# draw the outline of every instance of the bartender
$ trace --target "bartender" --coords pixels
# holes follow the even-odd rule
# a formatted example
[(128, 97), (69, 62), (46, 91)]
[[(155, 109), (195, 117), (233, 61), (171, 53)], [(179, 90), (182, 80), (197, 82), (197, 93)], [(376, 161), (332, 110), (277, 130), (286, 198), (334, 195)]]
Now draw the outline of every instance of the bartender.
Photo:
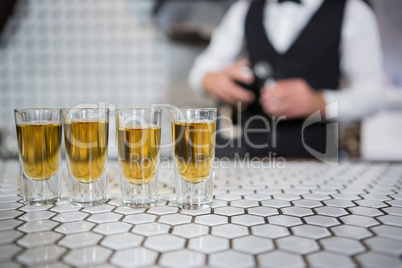
[[(377, 110), (382, 104), (382, 57), (378, 27), (373, 10), (364, 0), (241, 0), (233, 4), (213, 34), (209, 46), (195, 61), (189, 77), (189, 81), (193, 89), (200, 94), (207, 94), (222, 102), (235, 106), (239, 103), (245, 108), (240, 119), (243, 125), (243, 145), (251, 155), (264, 157), (270, 152), (287, 157), (312, 157), (306, 147), (325, 154), (328, 133), (324, 119), (336, 117), (338, 121), (350, 121), (357, 120)], [(304, 120), (317, 111), (321, 113), (323, 120), (303, 129)], [(264, 66), (271, 82), (264, 85), (255, 74)], [(333, 110), (326, 109), (327, 105), (335, 103), (338, 108), (336, 114), (331, 114)], [(246, 60), (241, 60), (242, 56), (246, 54)]]

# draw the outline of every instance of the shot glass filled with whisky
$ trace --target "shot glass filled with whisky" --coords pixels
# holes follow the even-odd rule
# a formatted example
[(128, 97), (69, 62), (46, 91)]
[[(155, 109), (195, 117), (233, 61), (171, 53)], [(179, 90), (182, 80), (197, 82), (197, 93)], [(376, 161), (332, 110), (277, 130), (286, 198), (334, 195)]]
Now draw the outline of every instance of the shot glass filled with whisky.
[(106, 178), (107, 162), (108, 144), (109, 110), (105, 109), (79, 108), (63, 109), (63, 118), (64, 134), (66, 157), (69, 181), (70, 202), (74, 205), (83, 206), (95, 206), (103, 204), (106, 200), (107, 183)]
[(60, 199), (60, 194), (61, 178), (60, 174), (62, 129), (61, 118), (61, 109), (14, 109), (20, 163), (22, 172), (21, 188), (24, 203), (28, 205), (41, 205), (52, 204), (56, 202)]
[(173, 149), (176, 179), (176, 193), (177, 203), (180, 208), (191, 209), (196, 209), (200, 207), (209, 206), (213, 196), (213, 185), (214, 171), (212, 166), (212, 162), (215, 154), (215, 142), (216, 116), (217, 112), (215, 108), (191, 108), (185, 109), (172, 110), (171, 114), (172, 118), (172, 127)]
[(159, 156), (161, 133), (161, 109), (147, 109), (140, 108), (136, 109), (116, 109), (116, 122), (119, 165), (120, 169), (122, 200), (122, 204), (126, 206), (138, 208), (141, 207), (149, 207), (153, 206), (157, 203), (158, 195), (158, 185), (157, 172), (159, 161)]

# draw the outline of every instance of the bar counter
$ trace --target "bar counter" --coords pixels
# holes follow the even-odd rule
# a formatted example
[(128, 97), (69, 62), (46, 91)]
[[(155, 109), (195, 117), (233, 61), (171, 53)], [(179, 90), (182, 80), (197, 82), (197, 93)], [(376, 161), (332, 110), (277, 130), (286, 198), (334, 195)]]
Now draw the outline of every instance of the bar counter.
[(336, 168), (316, 161), (288, 161), (284, 164), (234, 161), (224, 163), (215, 171), (214, 198), (210, 208), (198, 210), (180, 210), (176, 207), (174, 189), (174, 174), (170, 163), (165, 161), (159, 170), (159, 201), (157, 206), (147, 209), (132, 209), (121, 206), (118, 166), (117, 161), (108, 161), (108, 202), (98, 207), (74, 207), (69, 204), (65, 163), (63, 163), (63, 189), (61, 201), (55, 205), (36, 207), (23, 205), (19, 190), (20, 167), (17, 160), (0, 160), (0, 267), (224, 267), (402, 267), (402, 163), (340, 162)]

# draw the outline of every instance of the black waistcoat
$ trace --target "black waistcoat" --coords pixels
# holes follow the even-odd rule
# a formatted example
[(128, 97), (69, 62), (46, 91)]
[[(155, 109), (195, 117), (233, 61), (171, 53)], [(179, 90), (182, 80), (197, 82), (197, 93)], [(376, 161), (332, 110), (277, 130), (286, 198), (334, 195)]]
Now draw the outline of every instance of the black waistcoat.
[[(273, 67), (273, 75), (275, 79), (294, 78), (303, 78), (314, 89), (337, 89), (339, 85), (340, 72), (339, 63), (340, 65), (339, 49), (345, 2), (347, 0), (325, 0), (322, 5), (312, 17), (295, 41), (284, 54), (279, 54), (273, 47), (267, 36), (266, 31), (263, 25), (265, 0), (256, 0), (251, 3), (245, 22), (245, 33), (246, 49), (253, 66), (259, 61), (266, 61)], [(286, 120), (279, 122), (276, 126), (276, 143), (274, 145), (272, 123), (269, 131), (264, 133), (248, 133), (247, 136), (253, 145), (247, 147), (252, 156), (265, 156), (271, 151), (286, 157), (311, 157), (303, 145), (301, 131), (303, 120)], [(310, 147), (324, 154), (327, 133), (325, 124), (319, 123), (307, 127), (304, 132), (304, 141)], [(249, 106), (243, 113), (243, 125), (252, 115), (260, 115), (271, 122), (271, 118), (264, 114), (258, 101), (260, 95), (258, 82), (248, 88), (256, 93), (256, 101)], [(260, 120), (252, 120), (247, 128), (266, 128), (265, 124)], [(255, 144), (259, 145), (268, 144), (265, 148), (255, 149)]]

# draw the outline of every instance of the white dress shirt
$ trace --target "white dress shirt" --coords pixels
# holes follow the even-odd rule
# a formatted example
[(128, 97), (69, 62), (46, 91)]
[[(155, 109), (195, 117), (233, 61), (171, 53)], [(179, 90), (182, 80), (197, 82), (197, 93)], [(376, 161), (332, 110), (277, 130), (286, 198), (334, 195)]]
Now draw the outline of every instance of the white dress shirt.
[[(379, 32), (374, 12), (361, 0), (347, 0), (341, 31), (340, 62), (342, 89), (336, 91), (323, 89), (325, 102), (329, 104), (338, 101), (338, 121), (350, 121), (359, 119), (375, 111), (383, 105), (383, 88), (382, 55)], [(251, 0), (241, 0), (232, 5), (218, 27), (214, 31), (209, 46), (195, 61), (189, 76), (189, 82), (195, 92), (203, 93), (202, 81), (205, 75), (210, 72), (216, 72), (221, 70), (238, 60), (244, 48), (244, 35), (245, 21)], [(264, 10), (264, 24), (268, 37), (274, 48), (278, 53), (286, 52), (321, 5), (324, 0), (301, 0), (301, 4), (290, 2), (277, 3), (277, 0), (267, 0)], [(327, 117), (332, 117), (336, 115), (327, 110)]]

